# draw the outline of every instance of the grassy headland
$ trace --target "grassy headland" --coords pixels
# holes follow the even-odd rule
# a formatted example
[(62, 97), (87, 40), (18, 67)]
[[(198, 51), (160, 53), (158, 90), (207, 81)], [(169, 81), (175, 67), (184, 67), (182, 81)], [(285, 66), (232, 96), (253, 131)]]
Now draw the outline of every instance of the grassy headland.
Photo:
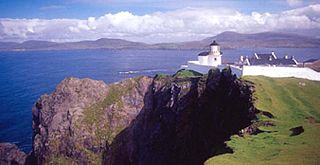
[[(257, 117), (259, 121), (271, 121), (275, 126), (263, 127), (259, 127), (260, 130), (267, 131), (256, 135), (249, 135), (242, 137), (235, 135), (227, 143), (235, 152), (231, 154), (225, 154), (208, 159), (205, 163), (206, 165), (219, 164), (320, 164), (320, 116), (320, 82), (306, 80), (293, 78), (271, 78), (259, 77), (244, 77), (243, 79), (253, 82), (255, 87), (255, 106), (260, 110), (269, 112), (273, 114), (274, 118), (268, 118), (262, 115)], [(289, 130), (296, 127), (303, 127), (303, 132), (297, 135), (293, 135), (293, 131)]]

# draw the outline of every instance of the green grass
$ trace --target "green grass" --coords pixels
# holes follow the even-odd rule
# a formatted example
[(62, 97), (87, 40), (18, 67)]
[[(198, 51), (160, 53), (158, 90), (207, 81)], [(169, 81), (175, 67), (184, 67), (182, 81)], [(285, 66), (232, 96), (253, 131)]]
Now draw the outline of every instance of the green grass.
[[(108, 93), (105, 98), (98, 102), (84, 109), (83, 113), (83, 117), (76, 122), (75, 127), (84, 131), (88, 132), (91, 136), (90, 142), (95, 146), (105, 146), (105, 143), (111, 144), (116, 135), (124, 129), (125, 125), (117, 124), (112, 125), (112, 122), (119, 120), (121, 111), (124, 107), (121, 97), (122, 97), (130, 93), (138, 83), (142, 77), (137, 77), (135, 78), (126, 80), (122, 83), (114, 84), (110, 85)], [(85, 155), (87, 159), (89, 164), (102, 164), (102, 153), (95, 153), (88, 148), (84, 147), (82, 139), (78, 142), (76, 142), (74, 147), (77, 151), (81, 151)], [(112, 112), (110, 106), (112, 106), (115, 110)], [(56, 147), (60, 145), (55, 144)]]
[(156, 74), (155, 79), (155, 80), (159, 80), (167, 78), (171, 77), (170, 76), (165, 74)]
[[(83, 121), (82, 121), (87, 128), (88, 131), (94, 131), (93, 133), (98, 139), (97, 144), (101, 143), (101, 141), (105, 141), (105, 140), (111, 143), (116, 134), (122, 130), (124, 128), (120, 128), (116, 130), (112, 130), (109, 123), (108, 122), (105, 117), (105, 110), (112, 105), (116, 107), (118, 112), (109, 112), (109, 116), (113, 119), (117, 117), (124, 105), (123, 104), (121, 97), (128, 93), (128, 92), (134, 88), (134, 84), (142, 77), (136, 77), (138, 78), (132, 80), (128, 80), (124, 85), (116, 84), (111, 85), (109, 89), (108, 95), (101, 101), (84, 110), (84, 117)], [(99, 129), (95, 127), (100, 126)]]
[(192, 70), (180, 70), (173, 75), (173, 76), (177, 78), (184, 78), (195, 77), (202, 76), (202, 74)]
[[(236, 135), (231, 138), (232, 139), (226, 143), (234, 150), (234, 154), (226, 154), (213, 157), (209, 159), (205, 162), (206, 165), (219, 164), (320, 164), (320, 91), (320, 82), (306, 80), (293, 78), (270, 78), (259, 76), (254, 77), (244, 77), (243, 79), (253, 82), (255, 86), (255, 91), (254, 95), (256, 99), (255, 105), (258, 109), (272, 113), (276, 118), (270, 119), (263, 116), (258, 116), (260, 120), (268, 120), (273, 122), (277, 126), (269, 127), (260, 127), (261, 130), (269, 130), (273, 133), (262, 133), (255, 135), (240, 137)], [(304, 130), (302, 134), (295, 136), (290, 136), (291, 133), (290, 128), (303, 126)]]

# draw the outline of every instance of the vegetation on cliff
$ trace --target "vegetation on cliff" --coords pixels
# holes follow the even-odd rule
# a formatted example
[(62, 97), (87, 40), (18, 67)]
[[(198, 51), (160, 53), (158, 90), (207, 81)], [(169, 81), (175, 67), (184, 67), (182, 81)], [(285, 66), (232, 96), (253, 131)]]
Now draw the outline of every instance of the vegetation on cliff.
[(180, 70), (174, 74), (173, 77), (178, 78), (187, 78), (198, 77), (202, 76), (202, 74), (198, 72), (191, 70)]
[(126, 128), (139, 112), (143, 105), (143, 98), (153, 78), (145, 77), (139, 77), (132, 79), (128, 79), (124, 81), (108, 85), (101, 81), (86, 79), (68, 78), (62, 81), (51, 95), (44, 95), (39, 99), (33, 108), (33, 155), (37, 164), (101, 164), (102, 158), (102, 153), (106, 150), (113, 139), (122, 129)]
[(268, 118), (264, 116), (258, 116), (260, 121), (270, 121), (275, 125), (271, 127), (259, 127), (259, 129), (265, 132), (256, 135), (240, 137), (237, 135), (233, 136), (227, 143), (235, 152), (231, 154), (226, 154), (214, 157), (206, 161), (205, 165), (218, 164), (320, 164), (320, 155), (319, 151), (320, 145), (319, 141), (320, 133), (320, 111), (319, 107), (320, 95), (320, 82), (306, 80), (293, 78), (284, 78), (250, 77), (246, 77), (243, 79), (253, 82), (255, 87), (255, 106), (259, 109), (273, 114), (274, 118)]

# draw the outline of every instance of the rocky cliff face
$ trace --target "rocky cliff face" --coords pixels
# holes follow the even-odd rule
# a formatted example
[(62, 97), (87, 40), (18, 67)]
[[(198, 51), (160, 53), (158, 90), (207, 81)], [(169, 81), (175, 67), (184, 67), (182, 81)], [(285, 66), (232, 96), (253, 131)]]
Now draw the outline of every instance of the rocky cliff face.
[(173, 76), (139, 77), (108, 85), (101, 81), (86, 79), (68, 78), (62, 81), (51, 95), (43, 95), (35, 104), (32, 110), (33, 118), (33, 150), (27, 159), (23, 157), (27, 164), (97, 164), (120, 165), (137, 164), (141, 165), (154, 164), (187, 164), (193, 165), (202, 164), (208, 157), (233, 151), (223, 143), (229, 139), (231, 135), (236, 134), (242, 129), (250, 125), (255, 116), (255, 109), (252, 102), (252, 94), (253, 88), (250, 83), (236, 79), (231, 73), (231, 69), (226, 69), (221, 72), (217, 70), (210, 70), (207, 76), (194, 76), (181, 72)]
[(86, 79), (68, 78), (62, 81), (51, 95), (43, 95), (36, 103), (32, 110), (33, 116), (33, 156), (38, 164), (51, 163), (69, 163), (92, 164), (97, 164), (101, 163), (103, 151), (107, 149), (109, 144), (113, 139), (123, 128), (127, 127), (136, 116), (144, 105), (143, 99), (146, 92), (153, 79), (146, 77), (139, 77), (134, 79), (129, 79), (119, 83), (108, 85), (101, 81)]
[(108, 149), (104, 158), (104, 164), (115, 164), (119, 165), (134, 164), (139, 164), (143, 165), (148, 164), (188, 164), (193, 165), (202, 164), (208, 158), (215, 155), (233, 151), (223, 143), (233, 134), (236, 134), (240, 130), (250, 125), (251, 120), (254, 118), (254, 108), (252, 104), (252, 86), (235, 78), (228, 69), (221, 72), (218, 70), (211, 70), (207, 76), (192, 78), (182, 78), (168, 77), (155, 79), (144, 99), (145, 103), (141, 111), (133, 123), (118, 135)]
[(9, 164), (16, 165), (22, 165), (26, 162), (27, 154), (26, 154), (19, 150), (17, 146), (13, 144), (7, 143), (0, 143), (0, 164), (3, 165), (11, 165)]

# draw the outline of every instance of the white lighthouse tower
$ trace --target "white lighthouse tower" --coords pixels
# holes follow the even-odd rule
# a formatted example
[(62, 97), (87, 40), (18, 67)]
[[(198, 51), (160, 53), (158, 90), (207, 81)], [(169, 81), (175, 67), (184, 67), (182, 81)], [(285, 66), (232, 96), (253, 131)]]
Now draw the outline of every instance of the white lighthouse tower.
[(220, 51), (220, 47), (218, 43), (215, 41), (213, 41), (210, 45), (211, 50), (210, 51), (208, 55), (208, 65), (217, 67), (217, 66), (222, 64), (222, 52)]
[(205, 51), (198, 54), (198, 60), (196, 61), (188, 61), (188, 64), (186, 65), (181, 66), (181, 68), (186, 69), (197, 71), (197, 72), (205, 74), (212, 68), (217, 68), (221, 69), (225, 68), (225, 65), (222, 65), (222, 52), (220, 51), (220, 47), (218, 43), (215, 41), (213, 41), (210, 45), (210, 49), (209, 51)]

